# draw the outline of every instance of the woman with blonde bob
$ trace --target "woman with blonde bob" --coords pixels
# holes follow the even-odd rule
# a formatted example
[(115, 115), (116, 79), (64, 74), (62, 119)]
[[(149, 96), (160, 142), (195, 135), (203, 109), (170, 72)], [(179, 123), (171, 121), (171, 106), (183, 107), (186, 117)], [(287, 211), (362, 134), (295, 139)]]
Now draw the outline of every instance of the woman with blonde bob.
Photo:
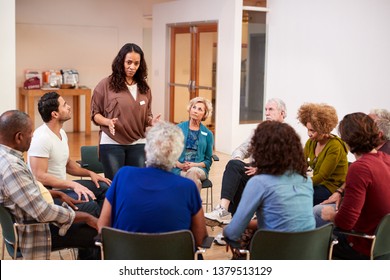
[(201, 198), (194, 182), (186, 178), (173, 174), (171, 170), (183, 149), (183, 134), (177, 126), (161, 121), (153, 126), (147, 133), (145, 146), (146, 158), (146, 168), (127, 166), (121, 168), (116, 175), (108, 191), (98, 223), (99, 233), (103, 225), (133, 232), (156, 233), (187, 229), (192, 230), (197, 245), (200, 245), (207, 235)]
[(175, 166), (172, 170), (174, 173), (193, 180), (196, 184), (200, 192), (202, 185), (201, 181), (207, 179), (212, 162), (213, 140), (213, 134), (206, 126), (201, 123), (211, 116), (213, 108), (210, 101), (202, 97), (197, 97), (190, 100), (187, 110), (189, 114), (189, 120), (178, 124), (178, 127), (183, 131), (184, 137), (184, 148)]
[(306, 103), (299, 108), (298, 115), (298, 120), (307, 128), (309, 138), (306, 143), (304, 149), (304, 153), (309, 165), (309, 169), (313, 172), (312, 177), (314, 192), (313, 205), (316, 205), (324, 201), (344, 183), (348, 169), (347, 148), (344, 142), (337, 136), (330, 132), (336, 127), (338, 122), (337, 113), (334, 107), (326, 104)]

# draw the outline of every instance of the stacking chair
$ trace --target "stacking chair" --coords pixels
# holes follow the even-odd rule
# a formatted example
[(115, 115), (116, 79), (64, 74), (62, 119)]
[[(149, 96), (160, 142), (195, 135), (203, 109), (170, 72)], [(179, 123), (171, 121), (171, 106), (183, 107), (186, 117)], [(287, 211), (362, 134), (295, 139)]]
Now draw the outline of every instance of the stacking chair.
[(82, 167), (96, 173), (103, 173), (103, 167), (98, 157), (98, 147), (96, 146), (81, 146), (81, 160), (77, 161), (80, 165)]
[[(0, 205), (0, 219), (2, 230), (2, 234), (3, 236), (2, 241), (2, 245), (1, 260), (5, 259), (4, 258), (4, 251), (6, 246), (8, 254), (15, 260), (23, 257), (20, 251), (18, 246), (19, 242), (18, 237), (18, 228), (26, 226), (26, 224), (22, 224), (14, 222), (13, 218), (9, 211), (2, 205)], [(67, 249), (70, 250), (70, 255), (72, 259), (76, 259), (76, 254), (74, 249)], [(46, 223), (29, 223), (28, 226), (41, 226)]]
[[(205, 204), (205, 211), (208, 212), (208, 209), (209, 207), (211, 212), (213, 209), (213, 188), (212, 190), (213, 185), (211, 180), (207, 179), (206, 179), (202, 181), (202, 190), (205, 189), (206, 189), (206, 199), (203, 203), (204, 206)], [(215, 161), (219, 161), (219, 157), (213, 153), (212, 158)]]
[[(102, 259), (109, 260), (194, 260), (198, 259), (199, 255), (206, 251), (203, 249), (195, 250), (195, 242), (192, 232), (188, 230), (181, 230), (164, 233), (137, 233), (120, 230), (109, 227), (103, 227), (101, 233), (101, 241), (97, 241), (96, 245), (100, 246), (101, 250)], [(208, 237), (203, 244), (204, 248), (210, 248), (214, 238)]]
[(0, 219), (2, 230), (2, 236), (3, 234), (2, 243), (2, 249), (1, 260), (4, 260), (4, 253), (5, 247), (6, 247), (9, 254), (13, 259), (21, 258), (22, 256), (20, 252), (17, 247), (18, 242), (17, 231), (16, 227), (14, 227), (14, 224), (11, 215), (6, 208), (2, 205), (0, 205)]
[(372, 240), (372, 243), (370, 253), (370, 260), (390, 260), (390, 213), (382, 218), (374, 234), (372, 235), (365, 234), (352, 231), (343, 231), (337, 228), (336, 227), (335, 232), (355, 236)]
[[(332, 253), (333, 245), (338, 243), (332, 238), (333, 226), (331, 223), (309, 231), (293, 232), (281, 232), (266, 230), (257, 230), (253, 236), (250, 245), (249, 250), (240, 250), (240, 253), (246, 254), (246, 259), (257, 260), (324, 260), (331, 259)], [(227, 243), (234, 248), (239, 246), (238, 242), (233, 242), (227, 239)]]

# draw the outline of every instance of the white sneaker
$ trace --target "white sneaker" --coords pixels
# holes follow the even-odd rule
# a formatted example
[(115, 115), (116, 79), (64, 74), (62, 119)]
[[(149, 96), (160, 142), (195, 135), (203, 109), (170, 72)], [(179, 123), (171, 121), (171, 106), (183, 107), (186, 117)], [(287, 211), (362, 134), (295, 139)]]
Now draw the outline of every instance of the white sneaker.
[(222, 224), (229, 224), (232, 218), (231, 213), (226, 210), (225, 208), (220, 205), (217, 205), (212, 212), (205, 213), (205, 218), (213, 221), (217, 221)]
[(222, 233), (218, 234), (214, 239), (214, 243), (221, 246), (225, 246), (226, 245), (226, 241), (223, 239), (224, 235), (223, 237)]

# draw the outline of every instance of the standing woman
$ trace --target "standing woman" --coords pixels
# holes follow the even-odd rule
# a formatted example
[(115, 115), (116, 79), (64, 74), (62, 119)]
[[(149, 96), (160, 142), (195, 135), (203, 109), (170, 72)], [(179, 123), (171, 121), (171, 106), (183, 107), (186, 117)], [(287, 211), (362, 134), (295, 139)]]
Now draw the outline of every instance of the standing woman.
[(304, 154), (313, 173), (312, 179), (313, 183), (314, 191), (313, 205), (317, 205), (325, 200), (341, 186), (345, 181), (348, 168), (347, 151), (345, 143), (337, 136), (330, 132), (336, 127), (338, 120), (336, 110), (331, 106), (326, 104), (306, 103), (299, 108), (298, 115), (298, 120), (307, 128), (309, 138), (306, 143), (304, 149)]
[(211, 116), (213, 108), (210, 101), (202, 97), (194, 97), (189, 103), (187, 110), (189, 114), (189, 120), (178, 124), (184, 135), (184, 148), (182, 153), (175, 165), (172, 171), (176, 174), (186, 177), (194, 181), (199, 191), (201, 190), (202, 186), (201, 182), (207, 178), (212, 162), (213, 140), (213, 134), (208, 128), (201, 123)]
[(95, 124), (100, 126), (99, 136), (99, 152), (104, 171), (106, 177), (112, 180), (117, 171), (123, 166), (128, 165), (141, 167), (145, 167), (145, 156), (144, 152), (146, 127), (153, 125), (159, 119), (160, 114), (154, 119), (151, 110), (151, 103), (152, 99), (150, 87), (147, 83), (147, 67), (142, 49), (137, 44), (127, 43), (122, 47), (112, 63), (112, 74), (100, 81), (94, 90), (91, 103), (91, 112), (92, 120)]

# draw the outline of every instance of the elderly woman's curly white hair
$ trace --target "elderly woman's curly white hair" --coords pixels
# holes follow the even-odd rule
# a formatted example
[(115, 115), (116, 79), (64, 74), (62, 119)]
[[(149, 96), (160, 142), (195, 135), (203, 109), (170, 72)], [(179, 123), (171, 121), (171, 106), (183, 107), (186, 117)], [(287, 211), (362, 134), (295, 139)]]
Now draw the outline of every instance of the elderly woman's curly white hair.
[(184, 146), (184, 136), (180, 128), (173, 124), (168, 122), (160, 121), (153, 126), (148, 132), (146, 136), (145, 153), (146, 151), (146, 166), (150, 167), (156, 167), (161, 169), (170, 171), (174, 166), (182, 151)]

